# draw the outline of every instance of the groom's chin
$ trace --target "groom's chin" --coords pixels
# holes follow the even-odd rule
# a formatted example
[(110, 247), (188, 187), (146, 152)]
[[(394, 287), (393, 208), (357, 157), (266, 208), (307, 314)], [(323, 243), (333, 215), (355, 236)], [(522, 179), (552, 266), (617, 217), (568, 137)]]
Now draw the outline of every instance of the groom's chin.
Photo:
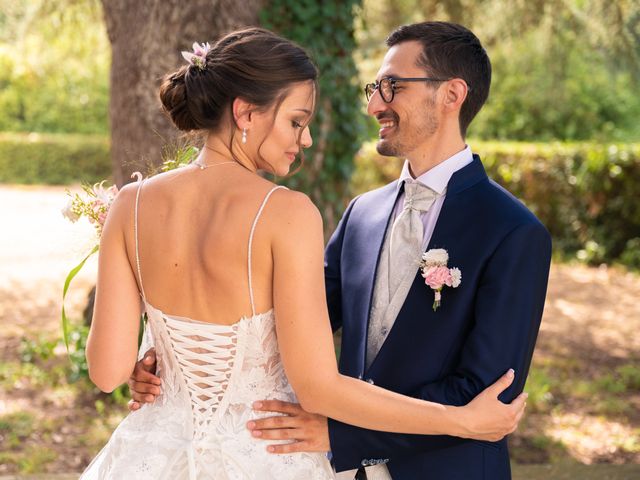
[(387, 156), (396, 157), (401, 156), (401, 153), (399, 152), (397, 147), (387, 140), (383, 139), (379, 139), (376, 145), (376, 149), (377, 153), (383, 156)]

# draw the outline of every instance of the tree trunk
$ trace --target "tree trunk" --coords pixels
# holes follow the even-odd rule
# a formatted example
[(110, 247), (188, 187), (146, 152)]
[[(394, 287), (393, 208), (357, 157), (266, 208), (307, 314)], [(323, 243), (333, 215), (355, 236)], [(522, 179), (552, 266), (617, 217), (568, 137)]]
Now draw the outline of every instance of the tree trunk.
[(119, 186), (129, 182), (132, 171), (146, 172), (161, 161), (161, 149), (164, 144), (175, 140), (179, 133), (162, 113), (157, 93), (162, 76), (184, 62), (180, 54), (181, 50), (190, 50), (193, 42), (212, 42), (226, 31), (243, 26), (258, 25), (258, 13), (265, 0), (191, 0), (187, 1), (169, 0), (102, 0), (106, 26), (112, 49), (110, 106), (111, 146), (114, 181)]

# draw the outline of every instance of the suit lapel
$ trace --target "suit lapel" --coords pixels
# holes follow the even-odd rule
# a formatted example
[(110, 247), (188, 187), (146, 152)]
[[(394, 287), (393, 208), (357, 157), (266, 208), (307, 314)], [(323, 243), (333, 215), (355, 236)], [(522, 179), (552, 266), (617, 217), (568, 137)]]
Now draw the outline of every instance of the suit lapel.
[[(454, 213), (459, 206), (456, 198), (459, 193), (482, 180), (488, 178), (479, 157), (475, 154), (473, 162), (453, 174), (447, 186), (447, 193), (434, 228), (434, 230), (425, 251), (434, 248), (443, 248), (447, 249), (447, 243), (449, 236), (449, 232), (456, 222), (460, 221), (460, 217)], [(367, 371), (371, 371), (374, 367), (400, 319), (397, 318), (374, 360)], [(411, 284), (417, 281), (421, 282), (423, 281), (416, 268), (415, 274), (412, 278)], [(412, 289), (410, 285), (405, 295)], [(402, 301), (403, 305), (406, 300), (406, 296)], [(401, 304), (397, 310), (400, 311), (402, 307)], [(394, 298), (391, 302), (399, 300)]]
[(479, 157), (475, 154), (473, 162), (453, 174), (448, 184), (446, 197), (440, 212), (426, 251), (433, 248), (442, 248), (447, 249), (446, 244), (450, 227), (454, 222), (460, 221), (460, 216), (453, 211), (457, 203), (455, 199), (458, 194), (469, 187), (474, 185), (480, 181), (487, 178), (487, 176)]

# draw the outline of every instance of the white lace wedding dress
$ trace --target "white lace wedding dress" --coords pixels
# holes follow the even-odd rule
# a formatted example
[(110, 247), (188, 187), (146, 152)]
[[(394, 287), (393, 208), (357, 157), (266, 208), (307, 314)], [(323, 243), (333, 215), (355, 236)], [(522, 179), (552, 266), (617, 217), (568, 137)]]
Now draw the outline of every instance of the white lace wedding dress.
[(148, 480), (223, 480), (247, 479), (258, 480), (322, 480), (335, 478), (325, 453), (269, 454), (266, 449), (269, 442), (253, 438), (246, 427), (247, 421), (266, 416), (252, 410), (252, 402), (262, 399), (296, 400), (285, 374), (278, 350), (273, 310), (256, 315), (251, 280), (251, 247), (256, 224), (269, 197), (276, 187), (267, 194), (254, 220), (249, 239), (248, 274), (252, 316), (242, 318), (234, 325), (219, 325), (166, 314), (147, 302), (142, 285), (138, 247), (137, 219), (141, 182), (137, 194), (135, 208), (135, 234), (137, 269), (150, 332), (156, 350), (163, 391), (156, 401), (127, 416), (116, 429), (108, 443), (86, 469), (81, 479)]

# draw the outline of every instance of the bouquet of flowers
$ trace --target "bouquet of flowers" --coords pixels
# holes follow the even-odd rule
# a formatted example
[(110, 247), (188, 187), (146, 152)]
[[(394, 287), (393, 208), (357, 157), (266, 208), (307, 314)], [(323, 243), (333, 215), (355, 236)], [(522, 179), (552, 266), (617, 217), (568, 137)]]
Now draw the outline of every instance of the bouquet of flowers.
[(68, 191), (69, 201), (62, 210), (63, 216), (75, 224), (82, 216), (86, 218), (96, 227), (96, 244), (89, 253), (85, 256), (81, 262), (70, 271), (65, 280), (63, 289), (62, 310), (61, 314), (62, 318), (62, 323), (63, 337), (67, 351), (69, 348), (69, 339), (70, 323), (65, 311), (64, 302), (70, 283), (83, 267), (88, 259), (99, 250), (99, 241), (102, 231), (109, 209), (115, 198), (118, 192), (118, 188), (114, 185), (108, 187), (104, 187), (105, 181), (92, 185), (86, 184), (82, 186), (83, 192), (72, 194)]

